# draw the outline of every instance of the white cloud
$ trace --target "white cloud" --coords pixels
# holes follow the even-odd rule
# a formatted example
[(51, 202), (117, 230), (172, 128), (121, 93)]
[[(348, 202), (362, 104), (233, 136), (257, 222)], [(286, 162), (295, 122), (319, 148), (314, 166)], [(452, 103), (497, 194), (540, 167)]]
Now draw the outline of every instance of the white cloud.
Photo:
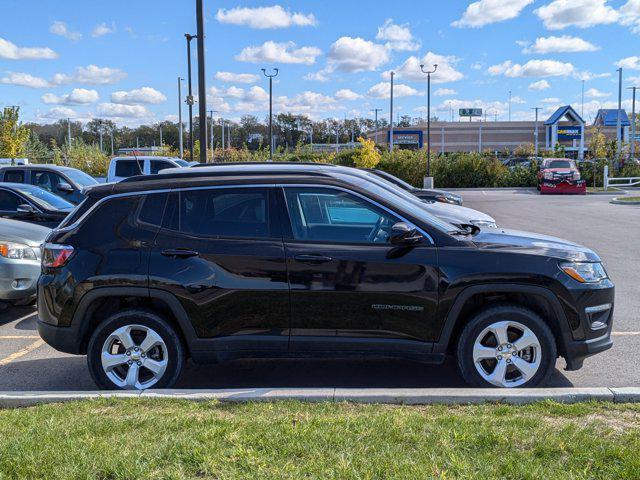
[(457, 92), (455, 90), (446, 88), (440, 88), (435, 91), (435, 95), (438, 96), (448, 96), (457, 94)]
[(617, 22), (620, 17), (619, 12), (607, 4), (607, 0), (553, 0), (552, 2), (537, 9), (533, 12), (543, 21), (545, 28), (552, 30), (559, 30), (572, 26), (580, 28), (586, 28), (601, 24), (609, 24)]
[(58, 53), (47, 47), (19, 47), (13, 43), (5, 39), (0, 37), (0, 58), (11, 60), (26, 60), (49, 59), (54, 59), (58, 57)]
[(33, 88), (45, 88), (50, 87), (50, 83), (46, 79), (39, 77), (34, 76), (26, 73), (18, 72), (7, 72), (7, 75), (1, 78), (0, 79), (0, 83), (13, 85), (22, 86)]
[[(390, 84), (386, 82), (380, 82), (369, 89), (367, 93), (370, 97), (381, 99), (390, 99)], [(394, 98), (396, 98), (419, 95), (421, 94), (415, 89), (407, 85), (403, 84), (394, 84)]]
[(575, 72), (574, 66), (570, 63), (566, 63), (554, 60), (531, 60), (523, 65), (519, 64), (514, 64), (511, 60), (506, 61), (501, 64), (493, 65), (487, 70), (489, 74), (494, 76), (499, 75), (504, 75), (511, 78), (530, 77), (568, 76)]
[(316, 72), (311, 72), (302, 77), (306, 80), (322, 82), (326, 82), (330, 80), (329, 74), (331, 73), (330, 69), (326, 68)]
[(340, 101), (351, 101), (356, 100), (362, 98), (362, 95), (359, 94), (349, 89), (339, 89), (335, 94), (335, 98)]
[(328, 56), (330, 65), (332, 69), (348, 72), (374, 71), (389, 61), (389, 49), (385, 46), (360, 38), (356, 38), (344, 36), (334, 42), (331, 46)]
[(479, 0), (468, 5), (467, 9), (463, 12), (462, 18), (452, 23), (452, 26), (459, 27), (467, 27), (478, 28), (485, 25), (511, 19), (516, 18), (527, 5), (533, 3), (533, 0)]
[(315, 63), (316, 57), (321, 54), (321, 50), (315, 47), (299, 47), (293, 42), (277, 43), (273, 41), (268, 41), (259, 46), (250, 46), (243, 49), (234, 59), (245, 62), (258, 63), (283, 64), (301, 64), (310, 65)]
[(250, 84), (255, 83), (259, 80), (259, 76), (255, 74), (226, 72), (220, 71), (215, 74), (215, 79), (224, 82), (233, 83), (237, 83)]
[(77, 113), (73, 109), (66, 107), (54, 107), (50, 109), (43, 115), (41, 115), (45, 118), (51, 119), (74, 118), (74, 119), (78, 117)]
[(611, 76), (611, 73), (608, 72), (604, 73), (598, 73), (600, 74), (593, 73), (585, 70), (583, 71), (575, 71), (573, 75), (574, 75), (575, 79), (588, 81), (599, 78), (606, 78)]
[(540, 103), (547, 104), (560, 104), (562, 100), (556, 97), (547, 97), (547, 98), (542, 99)]
[(49, 104), (83, 105), (96, 102), (99, 98), (97, 90), (78, 88), (74, 88), (70, 93), (60, 96), (50, 93), (44, 94), (41, 98), (44, 104)]
[(640, 0), (629, 0), (619, 9), (620, 17), (620, 23), (626, 26), (630, 26), (632, 31), (635, 33), (640, 33)]
[(602, 98), (607, 97), (611, 95), (611, 93), (607, 92), (603, 92), (595, 88), (590, 88), (585, 92), (585, 96), (589, 98)]
[(402, 51), (412, 51), (420, 49), (420, 44), (414, 38), (408, 25), (409, 24), (398, 25), (393, 23), (393, 19), (387, 19), (383, 25), (379, 28), (375, 39), (382, 41), (386, 41), (389, 48), (393, 50)]
[(551, 86), (548, 81), (544, 80), (542, 80), (531, 83), (528, 88), (533, 91), (542, 91), (550, 88)]
[(76, 67), (74, 74), (62, 74), (58, 73), (53, 76), (52, 83), (57, 85), (61, 84), (76, 83), (81, 83), (95, 85), (103, 85), (116, 83), (128, 75), (120, 69), (108, 67), (100, 67), (92, 64), (85, 67)]
[(82, 34), (79, 32), (69, 30), (65, 22), (59, 21), (54, 21), (48, 30), (55, 35), (61, 36), (70, 40), (76, 41), (82, 39)]
[(543, 54), (559, 52), (566, 52), (570, 53), (583, 52), (590, 52), (598, 50), (599, 48), (584, 39), (567, 35), (564, 35), (559, 37), (555, 36), (543, 37), (538, 37), (532, 45), (528, 45), (523, 49), (523, 53), (528, 54)]
[(317, 24), (316, 20), (313, 14), (305, 14), (300, 12), (294, 13), (284, 9), (280, 4), (268, 7), (259, 7), (255, 8), (237, 7), (228, 10), (224, 9), (219, 9), (216, 15), (216, 19), (222, 23), (247, 26), (256, 29), (268, 29), (285, 28), (293, 26), (313, 26)]
[(616, 66), (620, 67), (620, 68), (636, 70), (640, 70), (640, 56), (631, 56), (622, 59), (616, 62)]
[(103, 22), (97, 25), (96, 25), (92, 31), (92, 37), (98, 37), (115, 32), (115, 26), (113, 23), (109, 26), (106, 22)]
[[(455, 69), (455, 66), (458, 61), (457, 57), (440, 55), (429, 51), (421, 60), (414, 56), (409, 57), (403, 64), (394, 70), (398, 78), (414, 81), (426, 81), (426, 75), (421, 72), (420, 64), (424, 64), (426, 69), (432, 69), (434, 64), (438, 65), (436, 73), (431, 75), (431, 81), (436, 84), (457, 81), (463, 78), (463, 74)], [(382, 75), (383, 79), (388, 79), (390, 75), (390, 71), (385, 71)]]
[(118, 117), (139, 118), (149, 116), (150, 114), (146, 107), (138, 105), (129, 105), (110, 103), (102, 103), (98, 105), (97, 112), (100, 116), (107, 117)]
[(321, 111), (328, 111), (336, 108), (336, 100), (333, 98), (320, 93), (309, 91), (305, 91), (291, 98), (284, 96), (276, 97), (274, 101), (275, 106), (278, 110), (301, 114), (301, 113), (312, 114)]
[(116, 91), (111, 94), (111, 103), (133, 105), (146, 104), (158, 104), (166, 101), (166, 96), (159, 91), (151, 87), (143, 87), (138, 89), (134, 89), (130, 91)]

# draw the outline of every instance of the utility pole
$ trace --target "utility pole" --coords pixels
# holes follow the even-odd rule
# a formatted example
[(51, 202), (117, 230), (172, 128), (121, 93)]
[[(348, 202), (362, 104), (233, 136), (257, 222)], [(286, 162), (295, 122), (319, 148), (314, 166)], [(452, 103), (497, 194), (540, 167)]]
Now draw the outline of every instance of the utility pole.
[(69, 117), (68, 120), (68, 144), (69, 148), (71, 144), (71, 122)]
[(111, 132), (111, 156), (114, 156), (114, 142), (113, 129)]
[(100, 130), (99, 135), (99, 142), (100, 150), (102, 153), (103, 149), (103, 134), (102, 130)]
[(185, 34), (185, 36), (187, 43), (188, 87), (187, 103), (189, 111), (189, 157), (190, 161), (193, 161), (193, 110), (194, 98), (192, 92), (191, 58), (191, 54), (190, 41), (196, 37), (190, 34)]
[(629, 87), (632, 91), (632, 107), (631, 130), (631, 134), (630, 155), (629, 159), (635, 159), (635, 151), (636, 129), (636, 112), (635, 108), (636, 104), (636, 94), (637, 86)]
[(336, 120), (336, 138), (335, 149), (335, 153), (337, 154), (339, 150), (339, 120)]
[(163, 144), (163, 136), (162, 125), (161, 123), (159, 127), (160, 139), (160, 148), (162, 148)]
[(508, 117), (509, 123), (511, 120), (511, 110), (512, 98), (512, 94), (511, 90), (507, 93), (509, 93), (508, 108)]
[(221, 118), (221, 137), (222, 149), (223, 151), (226, 149), (225, 140), (225, 125), (224, 120), (225, 119)]
[(277, 76), (279, 72), (278, 68), (273, 69), (274, 73), (268, 75), (265, 68), (262, 69), (262, 71), (265, 77), (269, 78), (269, 134), (270, 150), (270, 154), (269, 161), (272, 162), (273, 160), (273, 141), (272, 118), (273, 114), (272, 109), (272, 86), (273, 78)]
[(178, 119), (179, 127), (178, 125), (179, 133), (179, 146), (180, 158), (183, 158), (184, 154), (183, 147), (183, 134), (182, 111), (182, 104), (181, 87), (181, 83), (183, 79), (178, 75)]
[[(207, 163), (207, 143), (206, 120), (207, 115), (206, 106), (206, 90), (205, 67), (205, 56), (204, 13), (203, 0), (196, 0), (196, 16), (197, 30), (198, 76), (199, 110), (200, 127), (199, 131), (200, 149), (200, 163)], [(203, 122), (205, 127), (203, 129)]]
[(373, 111), (375, 115), (375, 140), (376, 146), (378, 143), (378, 112), (380, 112), (383, 110), (379, 108), (375, 108), (370, 110)]
[(389, 143), (389, 150), (392, 154), (393, 150), (393, 105), (394, 83), (394, 78), (395, 72), (392, 71), (390, 74), (390, 120)]
[(420, 65), (421, 72), (427, 75), (427, 143), (427, 174), (424, 180), (424, 184), (425, 188), (433, 188), (433, 179), (430, 174), (430, 152), (431, 148), (430, 127), (430, 80), (431, 74), (436, 73), (438, 65), (434, 63), (433, 68), (434, 69), (426, 71), (424, 68), (424, 65)]
[(584, 120), (584, 93), (585, 85), (585, 81), (584, 78), (581, 83), (582, 83), (581, 103), (581, 116)]
[(535, 112), (535, 120), (534, 141), (534, 155), (537, 161), (538, 153), (538, 140), (539, 136), (538, 123), (538, 113), (540, 109), (541, 111), (541, 107), (532, 107), (532, 108)]
[(210, 139), (211, 157), (212, 163), (214, 160), (214, 154), (213, 129), (213, 113), (218, 113), (217, 111), (213, 110), (209, 110), (210, 116)]
[(617, 160), (619, 163), (621, 156), (621, 149), (623, 136), (622, 135), (622, 128), (621, 124), (622, 122), (621, 118), (622, 98), (622, 66), (618, 70), (619, 75), (618, 96), (618, 102), (617, 121), (616, 125), (617, 133)]

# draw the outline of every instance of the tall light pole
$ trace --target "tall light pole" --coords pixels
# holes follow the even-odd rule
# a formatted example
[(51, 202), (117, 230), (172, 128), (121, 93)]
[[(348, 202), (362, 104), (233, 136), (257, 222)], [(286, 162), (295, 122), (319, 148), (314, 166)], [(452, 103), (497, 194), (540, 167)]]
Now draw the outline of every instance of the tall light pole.
[(537, 160), (538, 154), (538, 140), (539, 136), (538, 123), (538, 113), (540, 109), (541, 111), (541, 107), (532, 107), (533, 110), (535, 110), (535, 121), (534, 142), (534, 155)]
[(370, 110), (373, 112), (374, 112), (375, 118), (375, 140), (376, 146), (378, 143), (378, 112), (380, 112), (383, 110), (379, 108), (375, 108)]
[(582, 83), (581, 102), (581, 116), (584, 120), (584, 99), (585, 81), (586, 80), (582, 79)]
[(178, 124), (179, 138), (179, 146), (180, 158), (183, 158), (184, 153), (183, 148), (183, 134), (182, 111), (182, 103), (181, 86), (181, 82), (184, 80), (178, 75), (178, 120), (179, 126)]
[(206, 128), (203, 128), (202, 124), (206, 125), (207, 110), (206, 109), (206, 89), (205, 66), (205, 54), (204, 13), (203, 0), (196, 0), (197, 47), (198, 59), (198, 82), (199, 104), (199, 111), (200, 127), (199, 131), (200, 151), (200, 163), (207, 163), (207, 135)]
[(631, 136), (630, 155), (630, 159), (635, 159), (635, 150), (636, 128), (636, 116), (635, 112), (636, 100), (636, 94), (637, 86), (633, 86), (628, 88), (632, 90), (632, 103)]
[(113, 129), (111, 132), (111, 156), (114, 156), (114, 142)]
[(618, 70), (619, 75), (618, 96), (618, 106), (616, 127), (617, 131), (617, 160), (619, 163), (621, 155), (622, 133), (622, 128), (621, 124), (622, 122), (621, 118), (622, 98), (622, 66)]
[(262, 71), (265, 77), (269, 78), (269, 134), (270, 150), (270, 154), (269, 161), (273, 161), (273, 140), (272, 117), (273, 114), (272, 109), (272, 88), (273, 78), (277, 76), (279, 72), (279, 68), (274, 68), (272, 74), (268, 74), (265, 68), (262, 69)]
[(508, 93), (508, 117), (509, 123), (511, 120), (511, 112), (512, 98), (512, 94), (511, 89)]
[(211, 157), (212, 163), (214, 160), (214, 151), (213, 132), (214, 128), (213, 127), (213, 113), (218, 113), (218, 111), (213, 110), (209, 110), (210, 118), (209, 116), (210, 122), (209, 120), (210, 128), (210, 139)]
[(393, 107), (394, 85), (394, 80), (395, 72), (392, 71), (390, 74), (390, 120), (389, 143), (389, 152), (393, 152)]
[(159, 125), (160, 144), (160, 148), (162, 148), (163, 144), (163, 137), (162, 124)]
[(430, 126), (430, 80), (431, 74), (436, 73), (438, 65), (434, 64), (432, 70), (425, 70), (424, 65), (420, 65), (421, 72), (427, 75), (427, 174), (425, 178), (425, 188), (433, 188), (433, 180), (430, 174), (430, 149), (431, 151)]
[(187, 102), (189, 113), (189, 157), (190, 161), (193, 161), (193, 110), (194, 98), (192, 92), (192, 85), (191, 62), (191, 54), (190, 41), (196, 37), (190, 34), (185, 34), (187, 44), (187, 48), (188, 82), (188, 91)]
[(71, 122), (69, 117), (68, 120), (68, 144), (69, 148), (71, 144)]

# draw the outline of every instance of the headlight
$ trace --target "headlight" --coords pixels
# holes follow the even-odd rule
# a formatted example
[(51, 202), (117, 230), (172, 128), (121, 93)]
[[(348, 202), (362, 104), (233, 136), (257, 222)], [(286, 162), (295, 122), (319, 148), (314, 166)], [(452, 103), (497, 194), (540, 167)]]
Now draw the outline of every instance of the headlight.
[(482, 228), (482, 227), (489, 228), (497, 228), (497, 225), (495, 221), (483, 220), (472, 220), (471, 223), (476, 226)]
[(560, 263), (560, 268), (568, 275), (580, 283), (596, 283), (604, 279), (608, 278), (607, 274), (601, 263), (590, 263), (570, 262)]
[(21, 259), (36, 260), (37, 258), (35, 252), (30, 246), (14, 243), (0, 243), (0, 256), (11, 259)]
[(545, 171), (543, 175), (544, 178), (547, 179), (553, 179), (554, 177), (554, 173), (550, 171)]

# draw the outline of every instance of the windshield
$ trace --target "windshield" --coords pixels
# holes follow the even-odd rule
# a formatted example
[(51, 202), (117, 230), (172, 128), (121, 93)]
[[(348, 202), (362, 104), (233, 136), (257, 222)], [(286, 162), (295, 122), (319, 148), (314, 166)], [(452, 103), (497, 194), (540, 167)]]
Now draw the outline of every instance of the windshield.
[(186, 167), (190, 165), (189, 162), (186, 161), (181, 159), (174, 159), (174, 162), (180, 166), (181, 167)]
[(61, 198), (49, 192), (38, 187), (27, 185), (22, 185), (16, 188), (17, 191), (26, 196), (37, 204), (46, 209), (53, 210), (61, 210), (68, 209), (70, 210), (74, 208), (72, 204)]
[(384, 180), (401, 187), (406, 190), (416, 190), (413, 186), (399, 178), (385, 172), (372, 171), (374, 172), (370, 172)]
[(575, 167), (572, 161), (568, 160), (554, 160), (547, 162), (545, 168), (565, 168), (570, 169)]
[(69, 169), (70, 170), (64, 170), (64, 174), (77, 184), (82, 187), (93, 185), (98, 183), (98, 181), (89, 175), (82, 171)]
[(432, 215), (425, 209), (425, 205), (420, 199), (398, 187), (392, 183), (370, 172), (362, 172), (364, 176), (333, 172), (332, 175), (354, 185), (365, 188), (366, 190), (386, 199), (397, 205), (402, 210), (410, 211), (412, 215), (424, 222), (437, 228), (445, 232), (457, 231), (459, 228)]

